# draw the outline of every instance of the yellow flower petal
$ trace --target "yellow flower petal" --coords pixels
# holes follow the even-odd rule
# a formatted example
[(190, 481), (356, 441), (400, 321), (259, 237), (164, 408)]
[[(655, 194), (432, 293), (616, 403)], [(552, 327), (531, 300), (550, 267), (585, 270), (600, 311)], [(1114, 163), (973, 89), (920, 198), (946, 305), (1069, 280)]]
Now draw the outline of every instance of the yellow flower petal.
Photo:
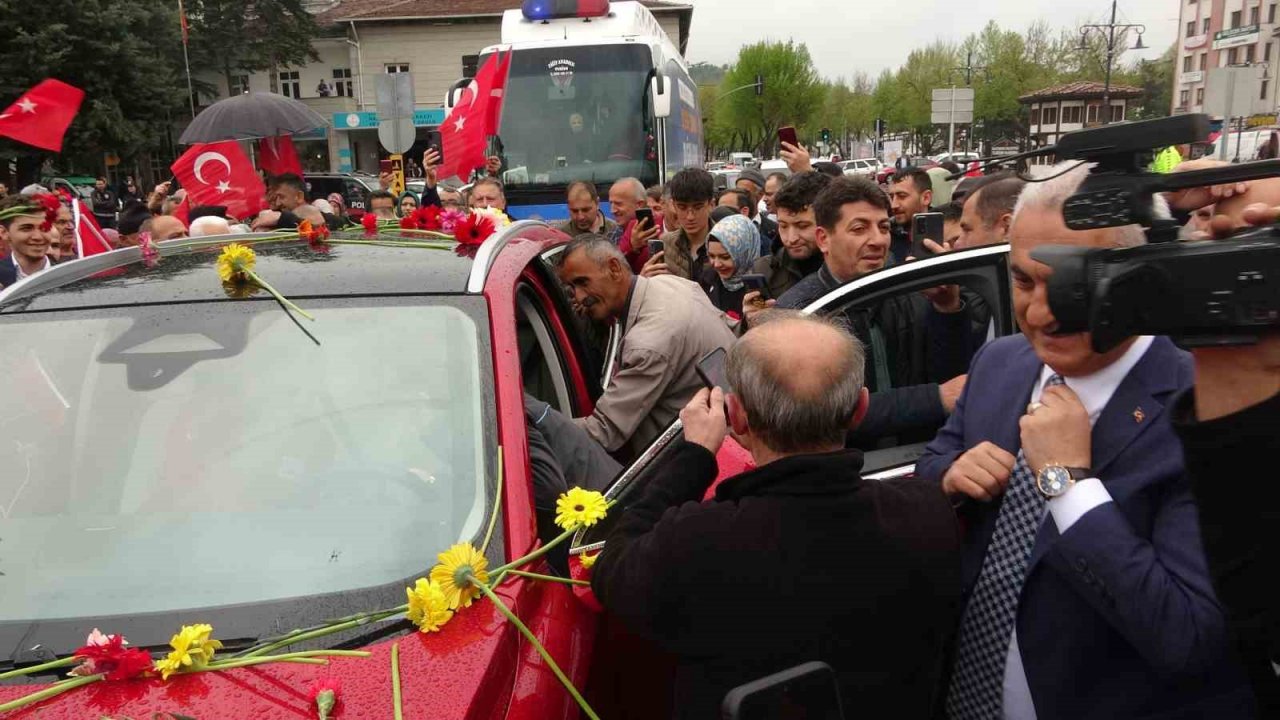
[(155, 669), (162, 674), (162, 679), (167, 680), (169, 676), (185, 667), (202, 667), (211, 662), (217, 649), (222, 649), (222, 642), (211, 638), (213, 626), (206, 624), (182, 626), (178, 634), (172, 636), (170, 644), (173, 649), (164, 660), (155, 661)]
[(424, 578), (418, 578), (413, 588), (406, 588), (409, 608), (406, 614), (407, 618), (417, 626), (422, 633), (436, 632), (453, 617), (453, 611), (448, 608), (448, 602), (443, 591), (435, 584)]
[(481, 595), (479, 588), (467, 579), (469, 575), (484, 583), (488, 583), (487, 560), (478, 550), (468, 543), (459, 543), (438, 555), (439, 564), (430, 571), (430, 581), (438, 587), (444, 595), (450, 610), (455, 610), (461, 607), (469, 607), (472, 601)]
[(581, 566), (585, 569), (589, 569), (593, 567), (600, 553), (596, 553), (594, 554), (583, 554), (580, 558)]
[(231, 243), (224, 248), (217, 261), (217, 267), (221, 280), (225, 282), (242, 277), (246, 272), (254, 269), (256, 262), (256, 255), (252, 248), (236, 243)]
[(589, 491), (575, 486), (557, 499), (557, 515), (555, 519), (556, 524), (566, 530), (574, 529), (578, 527), (591, 527), (607, 515), (608, 504), (601, 493), (594, 491)]

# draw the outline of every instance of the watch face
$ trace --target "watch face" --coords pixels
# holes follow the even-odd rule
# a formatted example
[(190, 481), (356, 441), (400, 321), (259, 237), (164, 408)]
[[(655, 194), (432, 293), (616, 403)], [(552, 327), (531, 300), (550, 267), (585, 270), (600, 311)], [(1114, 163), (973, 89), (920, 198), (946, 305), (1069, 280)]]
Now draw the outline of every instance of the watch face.
[(1039, 490), (1048, 497), (1056, 497), (1066, 492), (1072, 483), (1072, 479), (1068, 469), (1058, 466), (1047, 466), (1038, 473), (1036, 480)]

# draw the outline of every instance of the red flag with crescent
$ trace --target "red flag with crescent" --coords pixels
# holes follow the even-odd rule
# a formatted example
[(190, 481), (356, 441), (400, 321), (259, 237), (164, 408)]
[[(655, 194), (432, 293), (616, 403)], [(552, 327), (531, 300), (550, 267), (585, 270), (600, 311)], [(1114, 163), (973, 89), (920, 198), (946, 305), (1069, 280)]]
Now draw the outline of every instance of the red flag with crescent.
[(491, 54), (478, 71), (476, 77), (465, 89), (440, 128), (444, 159), (439, 170), (440, 178), (456, 176), (465, 181), (469, 179), (471, 172), (485, 163), (485, 147), (487, 136), (496, 133), (510, 60), (510, 52)]
[(287, 173), (291, 173), (303, 176), (302, 166), (291, 136), (285, 135), (267, 138), (263, 138), (258, 141), (258, 167), (273, 176)]
[(249, 158), (235, 140), (216, 143), (195, 144), (170, 166), (175, 176), (186, 190), (193, 206), (211, 205), (226, 206), (229, 215), (240, 220), (254, 216), (265, 207), (265, 186)]
[(37, 147), (55, 152), (61, 152), (64, 135), (78, 111), (85, 94), (83, 90), (54, 79), (45, 79), (29, 90), (0, 114), (0, 135)]

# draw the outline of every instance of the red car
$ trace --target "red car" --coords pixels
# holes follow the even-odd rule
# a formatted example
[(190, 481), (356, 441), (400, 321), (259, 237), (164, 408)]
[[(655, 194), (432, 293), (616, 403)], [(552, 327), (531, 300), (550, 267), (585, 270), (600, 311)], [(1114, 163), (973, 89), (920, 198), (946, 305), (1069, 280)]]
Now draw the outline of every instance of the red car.
[[(181, 625), (209, 622), (227, 657), (264, 639), (347, 615), (403, 604), (405, 587), (435, 564), (437, 554), (460, 540), (479, 545), (501, 486), (500, 523), (486, 556), (491, 567), (521, 556), (538, 545), (522, 396), (527, 391), (569, 414), (590, 413), (617, 336), (603, 349), (589, 349), (551, 266), (567, 239), (538, 221), (507, 226), (473, 253), (340, 244), (321, 254), (300, 241), (257, 244), (257, 273), (316, 319), (304, 323), (314, 344), (267, 294), (227, 293), (214, 270), (218, 252), (167, 243), (158, 266), (146, 268), (133, 247), (57, 266), (0, 292), (0, 370), (10, 381), (0, 412), (0, 674), (69, 656), (96, 627), (160, 657)], [(373, 656), (334, 658), (328, 666), (282, 663), (159, 679), (100, 682), (7, 714), (15, 718), (181, 717), (314, 718), (308, 687), (318, 677), (337, 677), (343, 684), (336, 718), (392, 716), (391, 647), (398, 642), (404, 705), (414, 718), (577, 718), (577, 705), (540, 657), (488, 600), (479, 600), (436, 633), (422, 634), (399, 616), (286, 649), (359, 648)], [(635, 716), (639, 701), (662, 707), (663, 657), (609, 624), (565, 585), (516, 578), (497, 590), (604, 717)], [(875, 273), (834, 291), (814, 307), (836, 309), (946, 282), (969, 285), (996, 309), (991, 332), (1010, 332), (1005, 248), (982, 248)], [(867, 454), (866, 472), (907, 473), (922, 444), (903, 441)], [(608, 495), (624, 500), (679, 430), (678, 421), (616, 482)], [(0, 681), (0, 705), (64, 678), (64, 669)], [(741, 451), (728, 442), (720, 460), (724, 476), (743, 468)], [(577, 537), (573, 554), (598, 546), (607, 526)]]

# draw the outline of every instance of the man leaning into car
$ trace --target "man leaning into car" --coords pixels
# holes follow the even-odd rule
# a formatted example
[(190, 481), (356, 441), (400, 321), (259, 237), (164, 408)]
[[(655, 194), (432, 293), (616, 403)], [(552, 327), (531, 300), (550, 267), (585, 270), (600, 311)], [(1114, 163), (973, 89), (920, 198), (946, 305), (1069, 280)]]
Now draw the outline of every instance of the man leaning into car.
[(619, 323), (622, 339), (610, 380), (591, 415), (574, 422), (609, 452), (627, 460), (634, 457), (658, 436), (702, 385), (695, 369), (697, 361), (715, 348), (729, 348), (735, 339), (721, 312), (712, 305), (698, 284), (670, 275), (636, 277), (622, 251), (602, 236), (586, 234), (573, 239), (560, 256), (558, 274), (577, 308), (597, 322)]

